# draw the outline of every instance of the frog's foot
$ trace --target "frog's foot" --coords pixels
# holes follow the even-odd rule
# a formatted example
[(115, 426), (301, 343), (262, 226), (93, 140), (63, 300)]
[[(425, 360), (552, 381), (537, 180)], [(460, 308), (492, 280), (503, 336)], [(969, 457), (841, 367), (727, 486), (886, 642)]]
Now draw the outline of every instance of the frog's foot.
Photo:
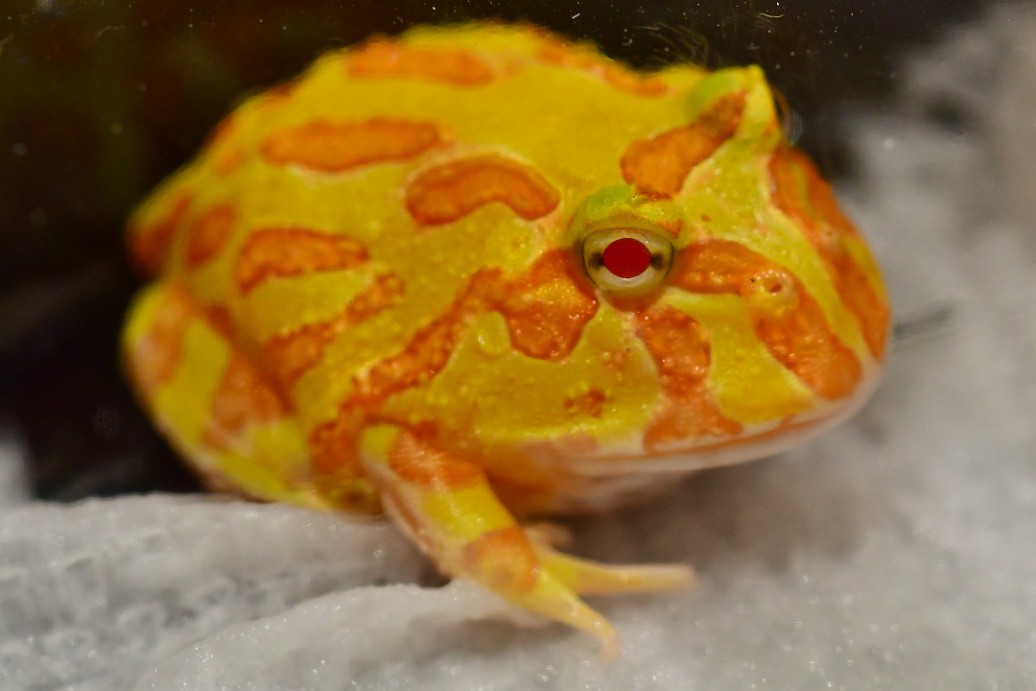
[(237, 492), (256, 499), (291, 502), (319, 508), (326, 506), (309, 482), (308, 451), (291, 412), (266, 376), (233, 344), (226, 327), (205, 310), (184, 287), (167, 280), (144, 289), (133, 302), (123, 339), (123, 351), (128, 369), (140, 399), (162, 431), (214, 489)]
[(405, 431), (390, 425), (375, 425), (365, 431), (361, 443), (363, 463), (381, 494), (385, 507), (400, 527), (449, 575), (466, 578), (488, 588), (511, 603), (569, 625), (595, 636), (601, 643), (602, 655), (611, 658), (618, 652), (618, 635), (608, 621), (578, 598), (578, 593), (605, 593), (666, 590), (685, 586), (691, 582), (691, 571), (684, 566), (609, 566), (564, 555), (552, 549), (543, 530), (524, 531), (495, 496), (481, 467), (433, 448)]

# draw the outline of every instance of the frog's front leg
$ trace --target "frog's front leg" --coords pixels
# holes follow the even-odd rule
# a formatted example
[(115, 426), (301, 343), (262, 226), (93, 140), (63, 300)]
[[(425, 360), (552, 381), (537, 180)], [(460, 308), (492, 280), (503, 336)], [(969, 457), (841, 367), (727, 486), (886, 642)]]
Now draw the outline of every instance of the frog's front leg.
[(564, 555), (554, 551), (538, 533), (524, 530), (496, 497), (482, 469), (478, 465), (430, 446), (408, 432), (393, 425), (381, 424), (367, 428), (360, 439), (363, 464), (380, 493), (384, 506), (398, 524), (448, 575), (466, 578), (488, 588), (511, 603), (578, 628), (600, 639), (604, 656), (613, 656), (618, 650), (618, 636), (608, 621), (578, 598), (578, 593), (669, 590), (689, 584), (692, 572), (685, 566), (608, 566)]

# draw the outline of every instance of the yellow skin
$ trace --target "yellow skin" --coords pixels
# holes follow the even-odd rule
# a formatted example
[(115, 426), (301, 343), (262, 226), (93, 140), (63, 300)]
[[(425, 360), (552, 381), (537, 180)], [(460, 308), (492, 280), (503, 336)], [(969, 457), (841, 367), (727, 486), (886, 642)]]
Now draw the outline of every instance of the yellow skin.
[[(883, 357), (889, 316), (884, 289), (871, 255), (807, 159), (787, 146), (766, 80), (755, 66), (710, 72), (687, 64), (644, 75), (532, 27), (474, 26), (420, 30), (324, 56), (300, 80), (247, 101), (219, 127), (205, 151), (146, 200), (130, 224), (134, 260), (156, 279), (135, 301), (124, 332), (125, 357), (139, 395), (162, 431), (213, 486), (261, 499), (350, 512), (387, 513), (446, 573), (478, 582), (511, 602), (594, 634), (608, 655), (618, 648), (613, 627), (578, 598), (580, 593), (660, 590), (690, 582), (686, 566), (604, 566), (559, 554), (549, 545), (549, 531), (521, 528), (518, 520), (541, 514), (602, 510), (643, 497), (679, 473), (765, 455), (798, 442), (858, 407), (872, 387)], [(635, 240), (632, 254), (610, 249), (623, 238)]]

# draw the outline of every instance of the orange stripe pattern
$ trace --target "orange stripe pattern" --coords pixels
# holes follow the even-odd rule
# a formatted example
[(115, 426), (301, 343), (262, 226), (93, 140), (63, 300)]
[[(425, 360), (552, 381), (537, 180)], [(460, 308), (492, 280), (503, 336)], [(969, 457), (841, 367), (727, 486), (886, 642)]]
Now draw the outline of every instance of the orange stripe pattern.
[(248, 293), (270, 278), (282, 278), (311, 273), (344, 270), (358, 267), (369, 259), (367, 249), (357, 241), (347, 237), (301, 228), (264, 228), (252, 232), (247, 238), (239, 253), (234, 269), (234, 276), (237, 287), (243, 293)]
[(538, 219), (552, 212), (559, 203), (559, 194), (533, 167), (496, 155), (482, 155), (448, 162), (426, 170), (409, 183), (404, 193), (406, 206), (412, 217), (423, 225), (437, 225), (456, 221), (484, 205), (495, 202), (506, 204), (520, 217), (529, 220)]
[(626, 150), (620, 163), (624, 179), (638, 188), (643, 194), (657, 198), (671, 198), (678, 194), (686, 178), (693, 168), (710, 157), (716, 149), (733, 135), (740, 121), (744, 107), (744, 92), (738, 92), (719, 99), (688, 125), (665, 132), (649, 139), (634, 141)]
[(890, 322), (890, 311), (883, 299), (879, 296), (862, 270), (849, 254), (844, 243), (845, 238), (857, 236), (855, 228), (841, 211), (829, 184), (821, 178), (813, 163), (804, 154), (786, 147), (777, 151), (771, 159), (769, 169), (774, 183), (773, 196), (774, 203), (800, 226), (828, 267), (830, 275), (841, 298), (859, 320), (865, 340), (872, 355), (879, 360), (884, 356)]
[(374, 118), (363, 122), (335, 122), (319, 120), (295, 127), (273, 131), (262, 143), (260, 153), (267, 162), (274, 165), (293, 165), (325, 173), (341, 173), (364, 165), (407, 160), (441, 144), (443, 140), (436, 126), (432, 123), (386, 118)]
[(490, 82), (496, 77), (489, 64), (467, 51), (456, 49), (425, 49), (406, 46), (396, 42), (381, 39), (372, 41), (351, 53), (346, 60), (346, 68), (349, 76), (359, 78), (408, 78), (465, 87), (481, 86)]
[(778, 361), (798, 376), (819, 395), (827, 399), (847, 397), (861, 380), (862, 372), (858, 358), (834, 334), (815, 300), (793, 274), (776, 264), (738, 243), (722, 240), (709, 240), (690, 245), (679, 253), (672, 275), (672, 285), (694, 293), (732, 293), (744, 297), (754, 318), (756, 334)]

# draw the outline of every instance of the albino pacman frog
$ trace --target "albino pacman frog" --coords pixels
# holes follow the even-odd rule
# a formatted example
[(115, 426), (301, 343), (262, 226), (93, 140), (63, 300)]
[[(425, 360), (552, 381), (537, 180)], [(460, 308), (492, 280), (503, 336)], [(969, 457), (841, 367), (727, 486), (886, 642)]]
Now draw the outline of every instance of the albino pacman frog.
[(322, 56), (301, 78), (247, 100), (217, 128), (203, 152), (152, 195), (132, 218), (129, 241), (134, 262), (155, 279), (135, 300), (124, 333), (125, 358), (139, 396), (162, 432), (213, 487), (255, 498), (349, 513), (387, 514), (446, 574), (478, 583), (511, 603), (591, 633), (609, 654), (618, 647), (615, 629), (579, 597), (583, 593), (666, 590), (690, 581), (687, 566), (615, 566), (569, 557), (552, 547), (551, 531), (523, 527), (521, 521), (546, 515), (606, 510), (648, 496), (681, 473), (772, 454), (804, 440), (854, 411), (866, 398), (881, 368), (890, 324), (885, 289), (871, 254), (811, 162), (788, 144), (763, 72), (755, 66), (716, 71), (685, 64), (643, 74), (536, 28), (478, 25), (421, 29)]

